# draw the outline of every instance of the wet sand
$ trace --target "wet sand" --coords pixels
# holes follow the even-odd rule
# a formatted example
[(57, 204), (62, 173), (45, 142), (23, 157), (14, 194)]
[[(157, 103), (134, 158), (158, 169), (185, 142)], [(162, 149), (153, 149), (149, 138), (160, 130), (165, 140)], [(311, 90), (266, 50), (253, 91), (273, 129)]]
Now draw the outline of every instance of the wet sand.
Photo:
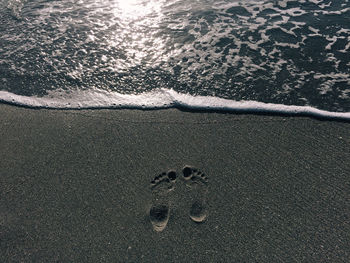
[[(350, 123), (318, 120), (306, 117), (293, 117), (195, 112), (185, 112), (174, 109), (149, 111), (133, 110), (35, 110), (0, 104), (0, 262), (266, 262), (347, 262), (350, 257)], [(174, 190), (165, 195), (170, 206), (168, 223), (162, 231), (154, 231), (148, 212), (154, 201), (150, 187), (155, 175), (174, 169), (178, 177), (174, 184)], [(189, 213), (193, 200), (191, 190), (181, 178), (184, 165), (190, 165), (205, 173), (208, 179), (207, 207), (208, 215), (202, 224), (191, 220)]]

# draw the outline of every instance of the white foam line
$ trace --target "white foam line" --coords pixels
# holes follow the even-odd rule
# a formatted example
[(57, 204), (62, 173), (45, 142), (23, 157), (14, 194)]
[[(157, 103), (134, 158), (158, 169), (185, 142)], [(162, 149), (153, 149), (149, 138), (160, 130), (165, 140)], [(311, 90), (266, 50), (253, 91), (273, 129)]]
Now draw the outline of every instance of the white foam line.
[(215, 97), (207, 96), (195, 96), (179, 93), (173, 90), (165, 89), (159, 89), (137, 95), (123, 94), (95, 89), (91, 91), (78, 91), (69, 93), (62, 91), (51, 92), (47, 95), (43, 97), (36, 97), (38, 96), (29, 97), (18, 95), (5, 91), (0, 91), (0, 101), (22, 106), (38, 108), (63, 109), (87, 109), (110, 108), (158, 109), (174, 107), (201, 110), (233, 111), (255, 113), (287, 114), (294, 115), (305, 115), (323, 118), (329, 118), (350, 120), (350, 112), (331, 112), (322, 110), (308, 106), (300, 106), (276, 104), (253, 101), (237, 101)]

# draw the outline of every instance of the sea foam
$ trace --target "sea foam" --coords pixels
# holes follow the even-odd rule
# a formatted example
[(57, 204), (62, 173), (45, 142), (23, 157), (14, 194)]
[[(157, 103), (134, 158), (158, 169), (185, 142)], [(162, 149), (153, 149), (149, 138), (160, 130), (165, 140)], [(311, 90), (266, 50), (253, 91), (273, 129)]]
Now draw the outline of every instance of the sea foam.
[(109, 92), (97, 89), (85, 91), (78, 90), (73, 92), (57, 91), (51, 91), (46, 95), (42, 97), (33, 96), (29, 97), (18, 95), (5, 91), (0, 91), (0, 102), (10, 103), (11, 104), (35, 108), (64, 109), (100, 109), (104, 108), (119, 109), (152, 109), (179, 108), (193, 110), (226, 111), (250, 113), (284, 114), (291, 115), (306, 115), (316, 117), (350, 120), (350, 112), (332, 112), (321, 110), (308, 106), (303, 106), (287, 105), (266, 103), (255, 101), (236, 101), (217, 97), (207, 96), (195, 96), (188, 94), (179, 93), (171, 89), (158, 89), (136, 95), (132, 94), (123, 94), (115, 92)]

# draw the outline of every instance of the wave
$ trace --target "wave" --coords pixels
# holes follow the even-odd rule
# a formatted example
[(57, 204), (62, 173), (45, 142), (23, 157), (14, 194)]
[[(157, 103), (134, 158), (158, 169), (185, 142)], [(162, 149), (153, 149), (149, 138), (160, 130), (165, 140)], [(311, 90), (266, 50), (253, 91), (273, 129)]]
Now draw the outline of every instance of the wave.
[(171, 89), (159, 89), (139, 94), (123, 94), (116, 92), (110, 92), (98, 89), (84, 91), (78, 90), (73, 92), (59, 91), (51, 91), (46, 95), (42, 97), (35, 96), (31, 97), (13, 94), (7, 91), (0, 91), (0, 102), (34, 108), (63, 109), (104, 109), (108, 108), (113, 109), (154, 109), (177, 108), (193, 110), (199, 110), (252, 113), (282, 114), (285, 115), (304, 115), (322, 118), (326, 118), (350, 120), (350, 112), (333, 112), (321, 110), (308, 106), (300, 106), (266, 103), (255, 101), (236, 101), (217, 97), (205, 96), (195, 96), (187, 94), (179, 93)]

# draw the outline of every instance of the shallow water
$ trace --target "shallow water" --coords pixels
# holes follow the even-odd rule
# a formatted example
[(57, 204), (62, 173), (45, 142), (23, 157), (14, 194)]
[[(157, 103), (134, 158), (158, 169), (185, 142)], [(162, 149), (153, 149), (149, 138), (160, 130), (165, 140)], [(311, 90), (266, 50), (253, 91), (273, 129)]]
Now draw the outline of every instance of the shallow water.
[[(333, 112), (350, 112), (350, 0), (258, 1), (166, 0), (130, 0), (40, 1), (0, 0), (0, 100), (33, 106), (49, 106), (48, 98), (52, 107), (69, 107), (75, 105), (106, 107), (117, 104), (122, 107), (124, 101), (112, 99), (127, 94), (153, 94), (153, 107), (163, 106), (164, 93), (181, 95), (167, 98), (174, 100), (165, 104), (174, 106), (182, 94), (206, 96), (210, 102), (215, 97), (236, 101), (248, 101), (299, 106), (307, 106)], [(129, 97), (135, 107), (145, 105), (144, 96)], [(210, 107), (208, 100), (205, 107)], [(68, 95), (70, 102), (65, 101)]]

